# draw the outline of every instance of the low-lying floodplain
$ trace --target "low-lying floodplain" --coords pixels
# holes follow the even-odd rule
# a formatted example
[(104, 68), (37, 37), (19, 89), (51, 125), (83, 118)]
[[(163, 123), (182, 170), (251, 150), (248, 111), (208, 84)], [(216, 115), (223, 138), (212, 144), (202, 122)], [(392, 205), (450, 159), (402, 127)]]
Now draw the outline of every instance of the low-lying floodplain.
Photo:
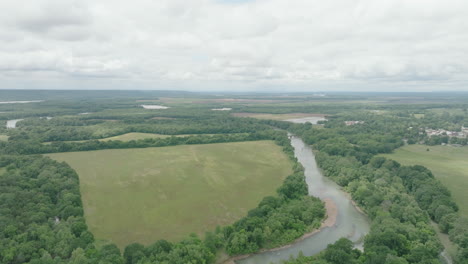
[(281, 185), (285, 177), (291, 173), (291, 162), (278, 146), (272, 141), (253, 141), (248, 142), (195, 145), (185, 145), (155, 148), (99, 150), (97, 151), (48, 154), (53, 159), (67, 162), (78, 173), (87, 224), (96, 238), (110, 240), (122, 248), (133, 242), (148, 244), (160, 239), (166, 239), (170, 241), (178, 241), (193, 232), (200, 234), (214, 230), (216, 226), (230, 224), (244, 216), (251, 209), (255, 208), (263, 197), (274, 194), (276, 189)]

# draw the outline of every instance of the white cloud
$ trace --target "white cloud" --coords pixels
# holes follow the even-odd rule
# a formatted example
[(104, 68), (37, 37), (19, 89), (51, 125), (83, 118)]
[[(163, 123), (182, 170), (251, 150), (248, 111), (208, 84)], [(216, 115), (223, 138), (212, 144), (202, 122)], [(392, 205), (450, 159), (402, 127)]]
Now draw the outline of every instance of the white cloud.
[[(168, 89), (173, 88), (196, 89), (252, 89), (265, 90), (269, 87), (291, 87), (296, 90), (355, 89), (405, 89), (408, 85), (415, 89), (468, 89), (468, 2), (461, 0), (440, 1), (436, 0), (332, 0), (328, 1), (308, 0), (285, 1), (281, 0), (262, 0), (233, 3), (211, 0), (138, 0), (134, 1), (112, 0), (19, 0), (0, 2), (0, 88), (24, 87), (25, 83), (31, 84), (31, 88), (57, 87), (64, 88), (78, 88), (85, 82), (87, 87), (98, 88)], [(105, 84), (102, 78), (106, 79), (110, 85)]]

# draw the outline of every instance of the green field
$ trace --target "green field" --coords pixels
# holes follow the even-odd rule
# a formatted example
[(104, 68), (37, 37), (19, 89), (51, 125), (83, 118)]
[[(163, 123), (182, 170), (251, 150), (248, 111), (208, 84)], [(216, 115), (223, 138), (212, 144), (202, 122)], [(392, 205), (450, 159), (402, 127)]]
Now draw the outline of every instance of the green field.
[(393, 154), (381, 155), (393, 159), (405, 165), (422, 165), (430, 169), (433, 173), (451, 192), (460, 209), (461, 214), (468, 217), (468, 147), (436, 146), (414, 145), (408, 145), (398, 149)]
[(0, 141), (7, 141), (9, 137), (6, 135), (0, 134)]
[(214, 230), (217, 225), (225, 225), (231, 223), (245, 215), (249, 209), (254, 208), (263, 197), (274, 194), (286, 176), (291, 173), (291, 162), (278, 146), (271, 141), (256, 141), (252, 142), (225, 143), (201, 145), (185, 145), (156, 148), (106, 150), (50, 154), (47, 156), (60, 161), (65, 161), (76, 170), (80, 178), (80, 186), (87, 223), (96, 238), (111, 240), (121, 247), (136, 241), (147, 245), (159, 239), (176, 241), (188, 236), (191, 231), (202, 235), (205, 231)]

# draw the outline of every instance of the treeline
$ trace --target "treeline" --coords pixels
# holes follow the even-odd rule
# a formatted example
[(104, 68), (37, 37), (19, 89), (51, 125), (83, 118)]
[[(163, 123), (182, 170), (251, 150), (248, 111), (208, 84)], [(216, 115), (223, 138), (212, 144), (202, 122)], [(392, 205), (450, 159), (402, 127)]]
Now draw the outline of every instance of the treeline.
[(351, 193), (352, 197), (366, 212), (372, 221), (371, 230), (365, 239), (363, 255), (353, 251), (343, 241), (333, 246), (333, 254), (327, 250), (315, 257), (302, 257), (287, 263), (439, 263), (438, 257), (442, 247), (430, 225), (430, 219), (438, 223), (443, 231), (450, 233), (452, 241), (458, 244), (460, 248), (456, 263), (468, 263), (467, 239), (468, 235), (468, 226), (466, 220), (460, 218), (457, 213), (458, 208), (451, 197), (449, 191), (423, 166), (401, 166), (398, 162), (374, 156), (379, 153), (386, 153), (400, 146), (403, 138), (408, 135), (407, 129), (398, 124), (398, 119), (387, 117), (377, 117), (373, 120), (365, 119), (365, 123), (352, 126), (345, 126), (341, 117), (328, 121), (325, 129), (313, 128), (309, 125), (296, 125), (290, 128), (316, 149), (316, 160), (326, 176), (331, 178)]
[(10, 264), (23, 263), (40, 264), (69, 263), (119, 263), (120, 253), (117, 247), (112, 244), (106, 245), (98, 249), (94, 245), (94, 237), (88, 230), (85, 222), (79, 188), (79, 181), (75, 171), (65, 164), (56, 162), (49, 159), (37, 156), (0, 156), (0, 214), (0, 263)]
[(122, 114), (118, 114), (113, 120), (105, 119), (89, 119), (74, 117), (46, 119), (27, 119), (18, 123), (18, 127), (9, 131), (10, 141), (22, 141), (27, 140), (41, 142), (70, 141), (100, 139), (132, 132), (164, 134), (165, 135), (200, 134), (246, 133), (254, 133), (259, 131), (270, 130), (271, 126), (251, 118), (236, 118), (224, 115), (205, 114), (191, 117), (167, 119), (152, 119), (152, 116), (132, 116), (128, 117)]
[(112, 140), (106, 141), (92, 140), (81, 142), (53, 142), (50, 144), (42, 144), (36, 141), (16, 141), (0, 142), (0, 154), (36, 154), (79, 151), (86, 151), (106, 149), (144, 148), (151, 147), (161, 147), (188, 144), (205, 144), (231, 142), (263, 140), (274, 140), (281, 136), (281, 132), (270, 130), (268, 131), (262, 131), (255, 133), (227, 134), (209, 135), (177, 136), (162, 138), (150, 138), (126, 141)]
[[(81, 121), (73, 119), (64, 119), (64, 122), (77, 122), (78, 126), (55, 127), (51, 125), (37, 126), (27, 125), (16, 131), (10, 132), (9, 141), (0, 141), (0, 154), (36, 154), (107, 149), (159, 147), (187, 144), (203, 144), (261, 140), (276, 140), (283, 135), (277, 131), (273, 130), (274, 127), (286, 129), (290, 126), (287, 122), (268, 120), (259, 120), (251, 118), (211, 117), (205, 117), (187, 120), (151, 120), (146, 123), (131, 125), (131, 126), (116, 122), (108, 122), (104, 125), (95, 125), (87, 126)], [(151, 138), (127, 141), (110, 140), (106, 141), (94, 139), (96, 134), (105, 135), (119, 135), (130, 132), (153, 133), (176, 135), (182, 135), (163, 138)], [(54, 138), (64, 140), (89, 139), (81, 142), (56, 141), (43, 143)]]

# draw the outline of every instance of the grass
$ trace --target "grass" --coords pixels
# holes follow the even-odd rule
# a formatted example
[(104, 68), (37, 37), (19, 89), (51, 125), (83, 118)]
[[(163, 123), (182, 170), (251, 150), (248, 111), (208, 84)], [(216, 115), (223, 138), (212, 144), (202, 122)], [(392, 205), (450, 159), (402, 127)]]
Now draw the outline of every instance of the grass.
[(185, 238), (192, 232), (202, 235), (206, 231), (214, 230), (217, 225), (227, 225), (244, 216), (250, 209), (254, 208), (263, 197), (274, 194), (286, 176), (291, 173), (291, 162), (278, 146), (271, 141), (255, 141), (251, 142), (226, 143), (201, 145), (186, 145), (156, 148), (106, 150), (50, 154), (48, 156), (59, 161), (65, 161), (76, 170), (80, 178), (80, 186), (86, 218), (89, 227), (97, 239), (108, 239), (122, 248), (129, 243), (136, 242), (148, 244), (160, 239), (175, 241)]
[(398, 149), (392, 154), (382, 155), (395, 160), (405, 165), (422, 165), (430, 169), (437, 178), (451, 191), (452, 195), (460, 208), (460, 212), (463, 216), (468, 217), (468, 192), (465, 190), (468, 190), (468, 147), (436, 146), (414, 145), (408, 145)]
[(9, 137), (9, 136), (1, 134), (0, 135), (0, 141), (7, 141)]

